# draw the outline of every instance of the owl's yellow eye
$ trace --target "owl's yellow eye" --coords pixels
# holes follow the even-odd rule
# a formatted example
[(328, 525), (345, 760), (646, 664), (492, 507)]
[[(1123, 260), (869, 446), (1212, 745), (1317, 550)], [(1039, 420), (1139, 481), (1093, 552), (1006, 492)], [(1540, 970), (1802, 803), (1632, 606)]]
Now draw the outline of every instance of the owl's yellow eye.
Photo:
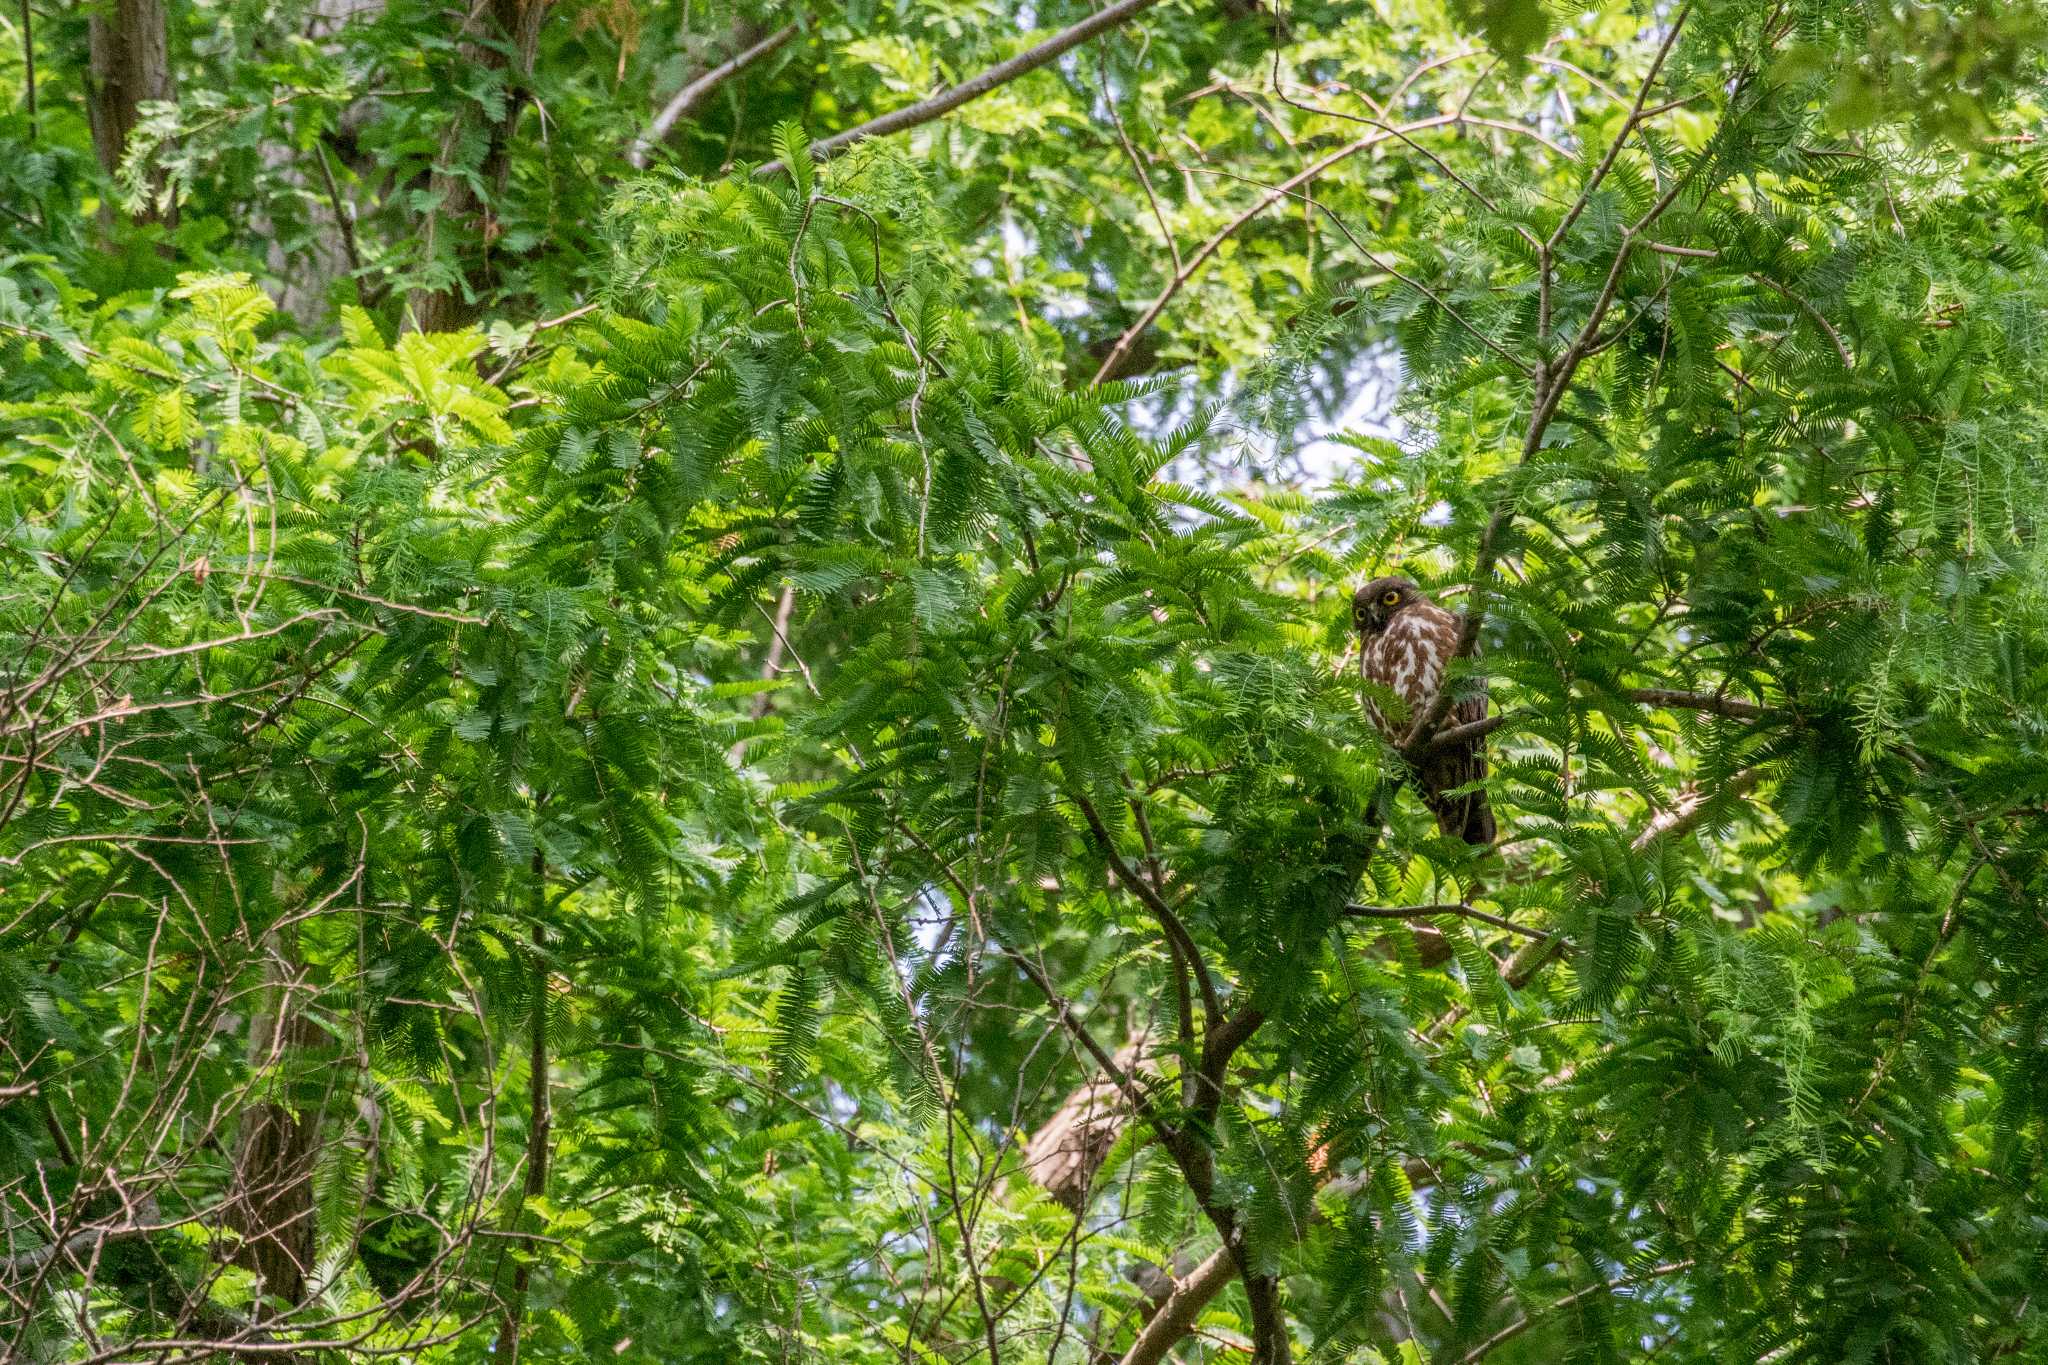
[(1399, 601), (1400, 595), (1397, 590), (1390, 590), (1383, 594), (1381, 600), (1382, 604), (1390, 606), (1395, 604)]

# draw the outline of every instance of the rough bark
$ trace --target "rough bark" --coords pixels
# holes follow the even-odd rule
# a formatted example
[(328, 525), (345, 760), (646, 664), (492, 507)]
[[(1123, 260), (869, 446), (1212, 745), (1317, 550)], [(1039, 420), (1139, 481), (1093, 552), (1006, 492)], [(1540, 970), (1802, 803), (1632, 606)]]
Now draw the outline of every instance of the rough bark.
[[(474, 321), (496, 278), (490, 245), (498, 232), (492, 206), (455, 162), (482, 112), (471, 107), (451, 121), (443, 136), (429, 186), (434, 203), (422, 225), (427, 260), (453, 255), (460, 279), (445, 288), (415, 290), (408, 304), (413, 328), (427, 332), (456, 330)], [(504, 191), (509, 177), (511, 140), (526, 101), (547, 0), (486, 0), (472, 8), (462, 26), (461, 58), (465, 63), (508, 72), (509, 91), (501, 116), (486, 127), (485, 155), (475, 177), (494, 199)]]
[[(110, 175), (118, 171), (126, 154), (130, 136), (140, 119), (143, 102), (175, 100), (175, 86), (168, 56), (168, 0), (112, 0), (109, 6), (90, 15), (88, 22), (89, 66), (87, 85), (89, 118), (95, 153), (103, 169)], [(167, 210), (162, 216), (167, 221), (176, 216)]]

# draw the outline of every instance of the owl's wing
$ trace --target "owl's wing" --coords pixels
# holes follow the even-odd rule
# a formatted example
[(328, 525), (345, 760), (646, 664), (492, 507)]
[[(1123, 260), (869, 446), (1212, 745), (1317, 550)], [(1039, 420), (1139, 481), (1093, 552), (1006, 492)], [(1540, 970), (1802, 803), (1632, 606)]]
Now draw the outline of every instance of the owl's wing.
[[(1482, 781), (1487, 776), (1486, 737), (1480, 736), (1440, 749), (1424, 760), (1418, 778), (1421, 790), (1443, 833), (1475, 845), (1491, 844), (1497, 835), (1496, 824), (1484, 790), (1446, 796), (1458, 788)], [(1452, 728), (1486, 719), (1490, 706), (1483, 674), (1466, 681), (1466, 687), (1474, 689), (1454, 705), (1446, 716), (1445, 726)], [(1442, 670), (1447, 674), (1458, 633), (1462, 632), (1465, 619), (1462, 614), (1447, 614), (1452, 632), (1443, 648)]]

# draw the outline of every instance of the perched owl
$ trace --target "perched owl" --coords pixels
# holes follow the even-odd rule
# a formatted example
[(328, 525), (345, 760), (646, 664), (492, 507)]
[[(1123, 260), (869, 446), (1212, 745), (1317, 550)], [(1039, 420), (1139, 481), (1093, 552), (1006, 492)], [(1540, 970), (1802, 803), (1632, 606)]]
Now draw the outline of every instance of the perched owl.
[[(1383, 735), (1398, 744), (1408, 726), (1432, 705), (1456, 647), (1461, 620), (1420, 594), (1414, 583), (1402, 577), (1382, 577), (1363, 585), (1354, 596), (1353, 623), (1360, 636), (1360, 671), (1362, 679), (1384, 686), (1404, 701), (1409, 711), (1399, 728), (1388, 721), (1369, 697), (1365, 703), (1370, 718)], [(1484, 736), (1436, 750), (1421, 761), (1417, 774), (1420, 791), (1443, 832), (1475, 845), (1492, 844), (1497, 830), (1484, 790), (1452, 796), (1444, 794), (1483, 778), (1486, 772)], [(1483, 719), (1488, 711), (1484, 691), (1453, 706), (1444, 724), (1454, 726)]]

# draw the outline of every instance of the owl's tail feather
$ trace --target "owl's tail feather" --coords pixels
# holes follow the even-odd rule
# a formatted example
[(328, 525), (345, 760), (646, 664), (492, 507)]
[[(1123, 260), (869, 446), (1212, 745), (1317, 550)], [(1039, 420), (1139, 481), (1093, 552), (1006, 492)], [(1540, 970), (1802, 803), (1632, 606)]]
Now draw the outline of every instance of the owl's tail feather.
[(1483, 738), (1436, 754), (1425, 760), (1419, 775), (1422, 796), (1435, 816), (1441, 832), (1475, 846), (1491, 846), (1498, 832), (1484, 787), (1458, 793), (1455, 789), (1485, 780), (1488, 767)]
[(1475, 791), (1455, 796), (1426, 798), (1441, 832), (1475, 846), (1489, 846), (1496, 840), (1497, 828), (1485, 791)]

